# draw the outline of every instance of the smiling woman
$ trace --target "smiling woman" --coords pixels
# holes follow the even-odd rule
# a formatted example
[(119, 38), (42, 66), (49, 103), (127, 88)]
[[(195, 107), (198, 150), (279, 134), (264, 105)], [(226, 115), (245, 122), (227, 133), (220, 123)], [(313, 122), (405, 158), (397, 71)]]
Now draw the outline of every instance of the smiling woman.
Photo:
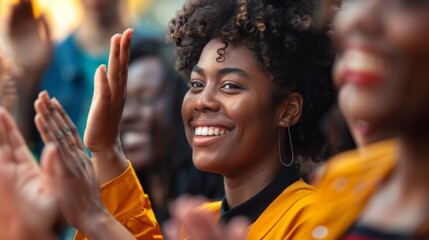
[[(325, 144), (318, 122), (334, 100), (334, 93), (330, 78), (332, 57), (328, 35), (315, 31), (312, 16), (317, 1), (312, 0), (298, 1), (227, 0), (220, 6), (217, 0), (190, 0), (171, 22), (169, 38), (175, 43), (178, 57), (177, 68), (188, 80), (189, 90), (183, 101), (182, 110), (183, 121), (188, 141), (193, 149), (193, 161), (196, 167), (204, 171), (223, 174), (226, 194), (224, 200), (204, 205), (216, 220), (227, 222), (238, 215), (245, 215), (252, 223), (248, 236), (253, 239), (294, 239), (297, 230), (311, 216), (306, 211), (308, 205), (314, 201), (314, 189), (300, 178), (296, 161), (322, 160)], [(140, 186), (134, 171), (124, 158), (118, 136), (118, 125), (124, 104), (127, 73), (127, 52), (124, 45), (129, 39), (117, 35), (112, 38), (112, 47), (121, 40), (121, 49), (111, 53), (118, 59), (112, 58), (107, 76), (103, 67), (97, 69), (95, 95), (86, 130), (85, 143), (95, 143), (89, 148), (93, 153), (97, 173), (104, 183), (102, 196), (106, 206), (119, 221), (138, 238), (159, 238), (159, 230), (147, 197)], [(84, 238), (80, 232), (78, 238)]]
[[(170, 23), (170, 40), (175, 43), (178, 56), (177, 67), (188, 81), (189, 90), (183, 101), (182, 114), (187, 139), (193, 149), (193, 161), (196, 167), (204, 171), (223, 174), (224, 178), (226, 195), (223, 201), (204, 205), (216, 219), (227, 222), (238, 215), (245, 215), (253, 223), (249, 233), (251, 238), (292, 239), (300, 225), (304, 223), (309, 215), (305, 213), (307, 206), (314, 201), (312, 188), (299, 177), (296, 161), (322, 160), (325, 146), (318, 122), (334, 100), (335, 96), (330, 77), (332, 58), (329, 39), (326, 34), (315, 31), (312, 16), (316, 3), (311, 0), (297, 2), (283, 1), (224, 1), (221, 8), (216, 0), (203, 1), (188, 1), (181, 12)], [(121, 185), (129, 189), (130, 179), (135, 179), (133, 170), (129, 168), (117, 178), (110, 181), (104, 189), (106, 193), (103, 197), (106, 204), (119, 212), (144, 212), (140, 209), (150, 210), (147, 205), (137, 204), (137, 200), (128, 198), (118, 202), (116, 194), (124, 195)], [(142, 236), (144, 228), (131, 223), (124, 223), (137, 236)], [(141, 195), (137, 187), (127, 191)], [(119, 206), (134, 206), (135, 211)], [(86, 128), (96, 130), (91, 125)]]

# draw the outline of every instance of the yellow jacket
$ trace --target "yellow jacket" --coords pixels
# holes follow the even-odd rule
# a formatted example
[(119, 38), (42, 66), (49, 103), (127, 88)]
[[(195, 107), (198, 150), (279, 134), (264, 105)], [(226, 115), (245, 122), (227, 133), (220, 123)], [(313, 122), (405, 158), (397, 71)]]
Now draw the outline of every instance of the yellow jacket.
[(386, 179), (392, 171), (396, 162), (396, 142), (392, 140), (388, 140), (357, 151), (352, 151), (341, 154), (330, 160), (326, 165), (322, 176), (320, 180), (316, 185), (317, 191), (317, 202), (309, 208), (312, 215), (311, 219), (300, 229), (298, 234), (295, 239), (327, 239), (332, 240), (341, 238), (358, 219), (359, 215), (374, 192), (382, 181)]
[[(159, 239), (163, 239), (160, 229), (150, 204), (149, 197), (144, 193), (136, 174), (130, 163), (125, 172), (116, 178), (101, 186), (101, 193), (102, 199), (106, 207), (116, 220), (118, 221), (132, 233), (136, 239), (140, 240)], [(82, 233), (78, 231), (75, 236), (75, 240), (82, 240), (87, 239)]]
[[(152, 210), (148, 197), (144, 192), (130, 163), (127, 170), (120, 176), (101, 187), (102, 199), (110, 213), (138, 239), (163, 239), (160, 229)], [(305, 183), (301, 178), (282, 191), (280, 195), (273, 201), (268, 206), (250, 227), (247, 239), (298, 239), (294, 237), (297, 232), (306, 222), (311, 216), (306, 210), (308, 206), (314, 203), (315, 199), (314, 188)], [(214, 213), (219, 219), (220, 213), (221, 200), (217, 202), (208, 203), (202, 207)], [(79, 231), (74, 238), (77, 240), (87, 239)]]
[[(285, 189), (265, 210), (250, 227), (247, 239), (274, 239), (289, 239), (287, 240), (298, 239), (294, 237), (306, 222), (311, 218), (311, 214), (307, 210), (308, 206), (314, 203), (315, 199), (314, 188), (306, 183), (301, 179), (297, 181)], [(207, 210), (213, 212), (219, 219), (220, 215), (221, 201), (209, 203), (204, 206)]]

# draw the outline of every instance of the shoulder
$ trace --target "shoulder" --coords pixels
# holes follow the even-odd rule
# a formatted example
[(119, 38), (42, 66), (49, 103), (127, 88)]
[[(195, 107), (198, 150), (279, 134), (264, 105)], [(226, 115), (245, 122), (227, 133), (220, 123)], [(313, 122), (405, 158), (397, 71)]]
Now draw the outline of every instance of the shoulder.
[(357, 219), (360, 213), (380, 183), (389, 176), (396, 163), (396, 150), (397, 143), (393, 140), (388, 140), (357, 151), (352, 151), (341, 154), (330, 160), (326, 165), (319, 182), (316, 185), (316, 201), (309, 207), (308, 212), (311, 216), (308, 221), (298, 233), (299, 239), (338, 239)]
[(319, 191), (325, 188), (327, 184), (336, 182), (340, 179), (346, 179), (348, 183), (356, 183), (362, 180), (368, 180), (375, 181), (385, 177), (390, 171), (396, 163), (396, 146), (397, 144), (395, 140), (387, 140), (358, 150), (349, 151), (338, 155), (334, 157), (325, 165), (320, 177), (320, 181), (315, 184)]

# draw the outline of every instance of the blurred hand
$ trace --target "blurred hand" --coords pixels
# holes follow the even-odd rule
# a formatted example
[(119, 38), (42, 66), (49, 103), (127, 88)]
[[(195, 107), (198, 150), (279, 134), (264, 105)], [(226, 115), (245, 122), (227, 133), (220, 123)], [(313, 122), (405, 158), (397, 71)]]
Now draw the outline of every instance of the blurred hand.
[(42, 165), (42, 169), (40, 169), (24, 141), (13, 120), (9, 114), (4, 108), (0, 107), (0, 190), (2, 198), (1, 206), (7, 206), (1, 211), (0, 222), (2, 229), (0, 239), (55, 239), (55, 234), (53, 230), (59, 216), (59, 212), (56, 195), (54, 194), (50, 177), (53, 173), (52, 164), (55, 157), (55, 146), (49, 144), (45, 149), (41, 157)]
[(12, 7), (7, 31), (8, 31), (9, 42), (11, 47), (12, 58), (14, 62), (24, 70), (27, 75), (37, 74), (41, 74), (49, 64), (53, 53), (53, 47), (51, 42), (49, 29), (44, 15), (42, 15), (36, 19), (33, 13), (33, 6), (31, 0), (21, 0)]
[(222, 226), (218, 224), (218, 220), (214, 214), (204, 209), (203, 205), (206, 200), (200, 198), (187, 196), (182, 196), (172, 204), (170, 211), (172, 218), (166, 225), (165, 228), (168, 239), (177, 240), (182, 239), (186, 236), (193, 240), (235, 240), (246, 239), (248, 228), (250, 224), (248, 220), (243, 218), (238, 218), (234, 219), (226, 226)]

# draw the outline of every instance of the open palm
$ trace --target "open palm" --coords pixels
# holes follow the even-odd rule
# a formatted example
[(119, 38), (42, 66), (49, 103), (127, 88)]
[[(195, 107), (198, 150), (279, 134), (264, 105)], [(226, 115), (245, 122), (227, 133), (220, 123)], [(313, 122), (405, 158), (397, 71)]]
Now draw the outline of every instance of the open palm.
[(47, 239), (54, 238), (55, 233), (51, 232), (57, 220), (60, 215), (56, 197), (52, 190), (51, 184), (48, 177), (52, 172), (50, 168), (55, 151), (55, 147), (51, 145), (46, 148), (42, 157), (43, 165), (43, 169), (39, 168), (34, 158), (27, 147), (13, 120), (4, 108), (0, 108), (0, 182), (7, 183), (9, 199), (14, 201), (9, 203), (9, 206), (15, 206), (14, 213), (12, 220), (28, 233), (34, 234), (32, 239)]

